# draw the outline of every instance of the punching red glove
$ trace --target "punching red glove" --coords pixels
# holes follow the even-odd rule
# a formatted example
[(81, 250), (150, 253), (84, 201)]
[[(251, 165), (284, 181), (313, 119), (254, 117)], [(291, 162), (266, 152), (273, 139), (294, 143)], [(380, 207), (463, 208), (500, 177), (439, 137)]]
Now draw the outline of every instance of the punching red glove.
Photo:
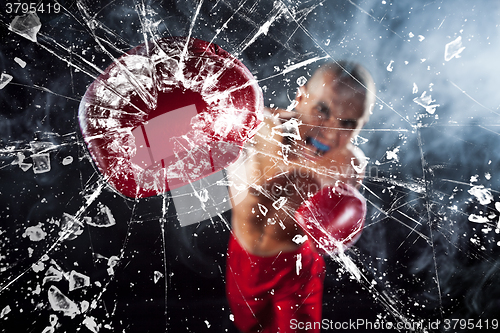
[(174, 37), (154, 41), (135, 47), (109, 66), (88, 88), (79, 106), (79, 120), (82, 133), (93, 160), (110, 185), (125, 196), (133, 198), (153, 196), (186, 185), (223, 169), (236, 160), (244, 143), (255, 134), (258, 125), (263, 119), (263, 100), (262, 93), (253, 76), (241, 62), (214, 44), (192, 38)]
[(319, 253), (324, 254), (337, 253), (341, 247), (343, 251), (354, 244), (360, 236), (363, 228), (366, 214), (366, 201), (359, 191), (353, 187), (346, 184), (341, 183), (337, 186), (324, 188), (300, 206), (295, 215), (296, 220), (313, 242)]

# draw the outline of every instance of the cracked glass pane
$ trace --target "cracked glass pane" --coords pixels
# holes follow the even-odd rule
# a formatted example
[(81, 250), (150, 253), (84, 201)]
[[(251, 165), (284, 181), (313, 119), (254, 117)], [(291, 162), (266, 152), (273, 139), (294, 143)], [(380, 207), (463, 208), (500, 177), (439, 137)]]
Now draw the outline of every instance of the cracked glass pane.
[(499, 329), (500, 178), (495, 174), (499, 168), (500, 99), (497, 95), (500, 3), (496, 1), (293, 0), (151, 1), (47, 1), (32, 3), (5, 2), (1, 9), (0, 62), (0, 324), (2, 332), (239, 332), (249, 327), (298, 330), (334, 330), (439, 332)]

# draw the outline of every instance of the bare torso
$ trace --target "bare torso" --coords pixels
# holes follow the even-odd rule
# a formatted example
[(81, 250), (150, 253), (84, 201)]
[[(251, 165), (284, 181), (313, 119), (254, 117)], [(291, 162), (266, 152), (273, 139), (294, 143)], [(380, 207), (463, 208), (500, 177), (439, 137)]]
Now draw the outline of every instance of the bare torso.
[(227, 169), (232, 183), (230, 190), (233, 207), (232, 222), (233, 233), (244, 248), (250, 253), (261, 256), (270, 256), (282, 252), (294, 251), (300, 245), (293, 240), (296, 235), (302, 235), (304, 231), (295, 223), (294, 216), (295, 210), (309, 197), (324, 186), (333, 185), (339, 180), (358, 187), (365, 169), (357, 167), (365, 157), (359, 149), (351, 145), (331, 151), (320, 157), (308, 156), (304, 147), (287, 140), (280, 128), (278, 119), (268, 114), (263, 125), (253, 139), (246, 144), (239, 160)]

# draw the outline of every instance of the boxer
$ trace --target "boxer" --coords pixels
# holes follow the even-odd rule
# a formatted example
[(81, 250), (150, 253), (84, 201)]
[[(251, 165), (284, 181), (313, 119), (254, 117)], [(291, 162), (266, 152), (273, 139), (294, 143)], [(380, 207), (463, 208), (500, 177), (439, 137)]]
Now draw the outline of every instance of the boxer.
[[(320, 322), (325, 264), (321, 255), (316, 251), (315, 244), (309, 240), (302, 242), (308, 233), (296, 223), (295, 214), (300, 207), (312, 203), (307, 200), (314, 195), (322, 195), (319, 190), (326, 186), (335, 188), (340, 182), (357, 189), (362, 182), (366, 160), (362, 151), (350, 142), (368, 120), (374, 101), (374, 83), (368, 72), (358, 64), (346, 62), (329, 62), (319, 68), (304, 86), (299, 87), (292, 111), (266, 109), (264, 124), (254, 138), (246, 143), (241, 156), (228, 170), (232, 185), (230, 191), (233, 204), (232, 223), (232, 234), (229, 241), (226, 276), (226, 291), (236, 327), (243, 332), (295, 332), (290, 322)], [(330, 216), (334, 219), (338, 212), (332, 207)], [(325, 202), (317, 199), (313, 202)]]
[[(374, 100), (372, 79), (361, 66), (345, 62), (324, 64), (297, 92), (294, 111), (268, 110), (259, 131), (254, 134), (262, 120), (262, 94), (251, 74), (238, 60), (214, 44), (192, 38), (172, 37), (143, 44), (131, 50), (111, 65), (89, 86), (79, 108), (79, 121), (83, 136), (97, 168), (112, 188), (124, 196), (132, 198), (150, 197), (183, 186), (227, 167), (232, 183), (230, 189), (233, 208), (232, 231), (228, 249), (227, 274), (227, 295), (238, 328), (245, 332), (289, 332), (291, 320), (320, 322), (324, 262), (317, 250), (326, 250), (308, 228), (316, 221), (335, 228), (324, 228), (326, 236), (343, 235), (337, 243), (352, 244), (359, 233), (362, 222), (354, 215), (347, 214), (340, 209), (359, 196), (354, 189), (362, 182), (364, 154), (349, 142), (368, 120), (369, 110)], [(351, 197), (343, 204), (336, 204), (331, 188), (341, 197)], [(305, 236), (311, 236), (312, 241), (303, 242)], [(339, 223), (337, 216), (342, 216), (343, 223)]]

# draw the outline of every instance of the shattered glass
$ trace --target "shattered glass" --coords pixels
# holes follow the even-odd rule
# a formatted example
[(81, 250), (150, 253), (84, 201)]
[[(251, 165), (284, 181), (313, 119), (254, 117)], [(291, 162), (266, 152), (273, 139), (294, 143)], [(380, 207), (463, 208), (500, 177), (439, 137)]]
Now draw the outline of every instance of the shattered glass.
[(34, 42), (37, 42), (37, 34), (41, 27), (41, 23), (39, 18), (36, 12), (31, 12), (26, 14), (18, 16), (14, 18), (9, 26), (9, 30), (10, 30)]
[[(473, 322), (475, 329), (498, 328), (500, 297), (500, 156), (498, 149), (500, 130), (500, 98), (496, 88), (500, 73), (497, 57), (500, 46), (500, 4), (496, 1), (295, 0), (263, 1), (109, 1), (41, 1), (33, 9), (6, 4), (0, 13), (0, 73), (0, 332), (185, 332), (237, 332), (225, 295), (225, 262), (232, 210), (228, 186), (270, 192), (247, 182), (243, 172), (234, 175), (242, 182), (234, 185), (226, 168), (166, 193), (157, 177), (165, 168), (142, 173), (160, 194), (143, 198), (129, 198), (116, 191), (94, 163), (78, 121), (78, 108), (89, 85), (128, 51), (145, 42), (173, 36), (188, 36), (215, 43), (241, 61), (257, 79), (267, 107), (293, 111), (296, 91), (307, 82), (315, 68), (325, 60), (354, 60), (366, 67), (375, 79), (377, 97), (367, 124), (351, 142), (366, 154), (366, 164), (351, 167), (367, 171), (360, 191), (367, 200), (367, 215), (361, 236), (351, 248), (327, 255), (322, 317), (332, 324), (358, 321), (360, 331), (370, 331), (367, 325), (402, 323), (418, 332), (446, 331), (446, 322), (457, 332), (470, 330), (461, 322)], [(118, 94), (100, 94), (113, 116), (100, 121), (111, 123), (125, 114), (116, 111), (129, 101), (119, 96), (136, 93), (148, 108), (156, 104), (156, 83), (148, 58), (135, 55), (130, 59), (131, 76), (113, 86)], [(110, 151), (133, 155), (136, 167), (145, 170), (173, 152), (159, 151), (158, 159), (140, 146), (152, 123), (141, 127), (127, 128), (108, 146)], [(177, 153), (191, 144), (190, 156), (209, 152), (199, 127), (188, 136), (178, 138)], [(293, 119), (272, 129), (289, 140), (299, 140), (300, 121)], [(217, 131), (225, 134), (240, 114), (227, 112), (217, 121)], [(281, 196), (270, 207), (258, 206), (256, 214), (288, 208), (291, 203)], [(183, 109), (184, 126), (196, 117), (193, 110)], [(245, 151), (232, 165), (236, 170), (252, 151)], [(235, 155), (234, 147), (219, 145), (219, 152)], [(293, 241), (301, 245), (308, 237), (295, 235)], [(195, 166), (202, 170), (211, 166), (208, 160)], [(299, 272), (303, 265), (298, 257), (293, 269)], [(281, 146), (285, 162), (289, 147)], [(171, 167), (171, 177), (180, 170)]]

